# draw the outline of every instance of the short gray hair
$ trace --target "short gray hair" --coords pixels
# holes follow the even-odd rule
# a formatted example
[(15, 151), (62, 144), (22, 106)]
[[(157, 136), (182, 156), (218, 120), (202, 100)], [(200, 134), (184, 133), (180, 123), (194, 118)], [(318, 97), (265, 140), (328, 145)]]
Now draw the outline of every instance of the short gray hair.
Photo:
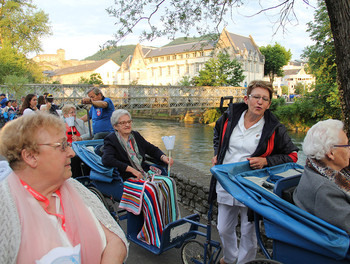
[(65, 104), (62, 109), (62, 114), (64, 115), (68, 114), (71, 109), (77, 110), (76, 109), (76, 107), (72, 104)]
[(319, 160), (323, 159), (333, 146), (339, 143), (339, 133), (343, 130), (344, 126), (343, 122), (339, 120), (328, 119), (324, 121), (320, 121), (311, 127), (308, 131), (304, 139), (303, 146), (303, 151), (306, 156)]
[(95, 95), (101, 94), (103, 96), (102, 92), (99, 88), (95, 87), (91, 88), (90, 91), (89, 89), (87, 94), (91, 93), (89, 92), (94, 92)]
[(131, 115), (127, 110), (123, 109), (118, 109), (116, 110), (112, 113), (112, 115), (110, 119), (112, 126), (113, 126), (118, 123), (119, 120), (121, 116), (126, 115), (128, 115), (131, 120)]

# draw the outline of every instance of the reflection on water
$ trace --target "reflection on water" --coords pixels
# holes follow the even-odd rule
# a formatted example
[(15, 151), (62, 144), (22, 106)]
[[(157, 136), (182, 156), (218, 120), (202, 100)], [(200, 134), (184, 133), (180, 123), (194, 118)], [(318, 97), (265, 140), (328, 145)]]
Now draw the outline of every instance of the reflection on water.
[[(161, 137), (174, 135), (176, 136), (174, 149), (172, 152), (172, 157), (181, 162), (205, 172), (209, 172), (211, 165), (211, 159), (213, 156), (213, 145), (212, 141), (213, 137), (213, 127), (201, 124), (190, 124), (164, 120), (138, 119), (134, 119), (133, 128), (134, 130), (139, 131), (144, 138), (161, 149), (166, 153), (167, 153)], [(290, 133), (294, 143), (301, 149), (301, 144), (305, 134), (301, 133)], [(304, 165), (305, 163), (305, 157), (299, 150), (299, 164)]]

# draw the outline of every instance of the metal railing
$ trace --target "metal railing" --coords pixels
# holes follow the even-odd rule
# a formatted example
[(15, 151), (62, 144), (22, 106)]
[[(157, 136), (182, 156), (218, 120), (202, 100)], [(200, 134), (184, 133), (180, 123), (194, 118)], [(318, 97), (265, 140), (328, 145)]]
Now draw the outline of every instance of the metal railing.
[[(247, 88), (239, 87), (194, 87), (172, 86), (141, 86), (119, 85), (110, 85), (112, 86), (100, 85), (102, 86), (95, 86), (100, 88), (105, 96), (111, 98), (116, 107), (133, 110), (171, 109), (201, 109), (215, 107), (219, 107), (220, 98), (224, 96), (233, 96), (235, 102), (242, 101)], [(21, 94), (25, 94), (34, 93), (40, 95), (46, 92), (53, 94), (56, 104), (61, 105), (69, 103), (77, 105), (81, 105), (81, 99), (87, 96), (87, 92), (94, 87), (93, 85), (79, 84), (73, 84), (69, 85), (61, 84), (28, 84), (21, 87)], [(15, 97), (7, 86), (2, 85), (0, 88), (1, 92), (8, 94), (8, 98)]]

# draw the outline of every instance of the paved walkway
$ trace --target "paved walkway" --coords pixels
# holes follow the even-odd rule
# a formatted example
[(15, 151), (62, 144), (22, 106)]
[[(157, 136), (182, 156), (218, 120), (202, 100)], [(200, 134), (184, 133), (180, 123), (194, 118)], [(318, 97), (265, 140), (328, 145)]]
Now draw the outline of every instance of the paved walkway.
[[(125, 264), (152, 264), (157, 263), (174, 264), (178, 264), (182, 263), (181, 256), (181, 249), (175, 248), (166, 251), (160, 255), (156, 255), (131, 242), (129, 250), (129, 256)], [(216, 226), (213, 226), (212, 231), (212, 239), (220, 242)], [(194, 214), (185, 208), (180, 204), (181, 216), (186, 216), (192, 214)], [(125, 232), (126, 230), (126, 220), (124, 221), (120, 221), (121, 226)], [(206, 220), (201, 219), (202, 222)], [(203, 230), (205, 229), (200, 229)]]
[[(174, 248), (164, 252), (160, 255), (156, 255), (131, 242), (129, 249), (129, 256), (125, 264), (153, 264), (157, 263), (172, 264), (182, 264), (181, 255), (181, 248)], [(212, 226), (212, 239), (216, 241), (220, 241), (220, 240), (216, 226)], [(184, 216), (194, 214), (183, 206), (184, 205), (179, 204), (180, 206), (181, 215)], [(126, 231), (126, 220), (119, 222), (123, 230)], [(256, 258), (264, 258), (264, 256), (258, 253)], [(201, 219), (201, 222), (206, 223), (206, 219)], [(219, 258), (219, 260), (222, 256), (222, 252)], [(200, 229), (201, 232), (205, 229)], [(197, 239), (201, 239), (198, 236)]]

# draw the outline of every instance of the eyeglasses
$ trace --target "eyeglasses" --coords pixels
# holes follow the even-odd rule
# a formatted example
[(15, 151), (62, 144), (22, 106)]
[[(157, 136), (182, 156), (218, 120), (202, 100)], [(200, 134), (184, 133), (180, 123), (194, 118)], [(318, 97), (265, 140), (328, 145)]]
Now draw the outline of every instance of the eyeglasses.
[(67, 151), (68, 146), (71, 146), (70, 143), (69, 144), (65, 138), (61, 143), (57, 142), (55, 143), (51, 143), (39, 144), (37, 145), (41, 145), (53, 147), (55, 148), (60, 147), (60, 150), (63, 152)]
[(129, 120), (127, 121), (123, 121), (116, 123), (122, 126), (125, 126), (127, 124), (132, 124), (133, 120)]
[(348, 144), (344, 145), (335, 145), (332, 147), (341, 147), (350, 148), (350, 145)]
[(268, 102), (270, 101), (270, 98), (268, 97), (256, 95), (250, 94), (249, 97), (254, 99), (258, 101), (262, 98), (263, 101)]

